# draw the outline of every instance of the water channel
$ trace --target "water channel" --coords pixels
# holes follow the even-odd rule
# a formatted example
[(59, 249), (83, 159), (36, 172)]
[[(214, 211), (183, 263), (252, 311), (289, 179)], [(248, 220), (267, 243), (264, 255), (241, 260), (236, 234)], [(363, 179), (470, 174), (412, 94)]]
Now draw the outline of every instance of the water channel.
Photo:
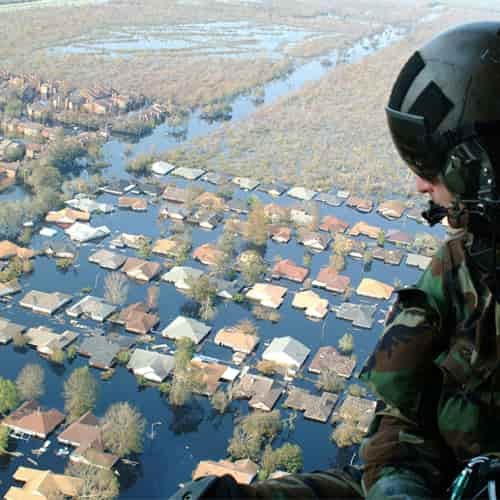
[[(245, 401), (233, 402), (228, 413), (221, 416), (211, 409), (208, 399), (197, 395), (185, 408), (176, 409), (170, 406), (155, 388), (138, 389), (135, 377), (121, 366), (109, 381), (100, 381), (100, 394), (95, 413), (101, 417), (111, 403), (130, 400), (142, 413), (150, 424), (157, 422), (154, 439), (146, 438), (143, 453), (137, 457), (140, 465), (120, 469), (121, 497), (139, 499), (164, 498), (173, 493), (180, 482), (189, 480), (191, 472), (200, 460), (225, 458), (228, 441), (232, 433), (234, 418), (249, 411)], [(291, 307), (293, 292), (300, 286), (284, 281), (289, 290), (285, 302), (280, 309), (281, 319), (277, 324), (261, 320), (257, 322), (261, 339), (257, 352), (250, 359), (251, 363), (257, 359), (273, 337), (291, 335), (311, 348), (311, 357), (321, 345), (336, 345), (343, 333), (350, 332), (354, 335), (358, 370), (372, 349), (381, 331), (383, 318), (389, 304), (383, 301), (377, 308), (374, 326), (369, 330), (359, 329), (329, 313), (325, 321), (318, 323), (307, 320), (303, 312)], [(34, 273), (22, 279), (24, 294), (28, 289), (68, 292), (76, 298), (84, 287), (92, 287), (92, 295), (103, 296), (104, 271), (88, 261), (88, 256), (99, 247), (109, 248), (109, 237), (99, 244), (84, 244), (79, 251), (78, 265), (65, 273), (57, 268), (53, 260), (43, 257), (36, 257)], [(293, 432), (277, 439), (273, 445), (278, 446), (285, 440), (298, 443), (303, 448), (305, 470), (324, 468), (350, 459), (352, 450), (339, 450), (329, 441), (333, 426), (307, 420), (298, 414)], [(62, 389), (64, 381), (73, 368), (86, 365), (87, 359), (80, 357), (60, 367), (41, 359), (33, 349), (19, 351), (10, 345), (0, 347), (1, 376), (14, 379), (26, 363), (39, 363), (45, 371), (47, 392), (41, 399), (42, 405), (63, 409)], [(97, 215), (92, 218), (92, 226), (107, 225), (114, 235), (123, 232), (146, 234), (156, 240), (166, 230), (156, 222), (159, 205), (150, 204), (147, 213), (116, 211), (110, 215)], [(60, 472), (64, 470), (67, 458), (55, 455), (58, 445), (53, 434), (48, 452), (39, 457), (33, 457), (29, 451), (42, 445), (38, 440), (12, 442), (13, 448), (26, 454), (20, 458), (2, 458), (0, 464), (0, 494), (4, 494), (10, 483), (12, 474), (19, 465), (27, 465), (26, 456), (36, 458), (40, 467)], [(396, 281), (411, 283), (418, 279), (419, 271), (404, 264), (393, 266), (376, 261), (366, 270), (362, 262), (348, 257), (345, 272), (355, 287), (365, 275), (393, 285)], [(385, 229), (396, 228), (411, 234), (426, 232), (443, 236), (443, 227), (430, 230), (405, 217), (396, 222), (389, 222), (376, 213), (361, 214), (345, 206), (334, 208), (318, 203), (320, 215), (333, 214), (351, 224), (361, 219)], [(333, 67), (325, 68), (318, 58), (300, 66), (284, 79), (265, 85), (264, 106), (300, 88), (306, 81), (318, 79)], [(230, 360), (232, 352), (213, 343), (214, 334), (222, 327), (252, 316), (248, 305), (220, 301), (217, 314), (211, 322), (212, 331), (202, 348), (204, 354), (226, 361)], [(0, 303), (0, 314), (27, 326), (46, 325), (57, 331), (66, 330), (68, 317), (63, 312), (52, 318), (30, 313), (18, 306), (19, 294), (10, 302)], [(186, 309), (188, 299), (166, 283), (161, 283), (159, 305), (161, 316), (160, 330)], [(151, 135), (132, 145), (133, 155), (154, 149), (159, 153), (180, 144), (167, 124), (158, 126)], [(124, 153), (127, 143), (115, 138), (104, 145), (104, 158), (112, 164), (106, 171), (108, 177), (124, 177)], [(269, 263), (278, 256), (291, 258), (301, 263), (305, 249), (294, 240), (286, 245), (269, 242), (265, 256)], [(216, 129), (221, 124), (204, 121), (196, 109), (189, 118), (185, 140), (191, 140)], [(242, 120), (256, 109), (251, 96), (239, 96), (232, 103), (234, 120)], [(215, 242), (221, 233), (221, 226), (212, 231), (193, 229), (193, 248), (208, 241)], [(131, 282), (128, 303), (145, 299), (147, 285)], [(328, 262), (329, 252), (314, 254), (311, 266), (312, 277)], [(295, 205), (296, 201), (284, 196), (274, 199), (262, 193), (252, 193), (265, 202), (273, 201), (280, 204)], [(83, 320), (82, 324), (108, 332), (118, 328)], [(319, 291), (332, 305), (341, 303), (343, 297)], [(37, 234), (33, 240), (33, 247), (41, 248), (47, 241)], [(298, 379), (295, 384), (314, 390), (312, 381)], [(104, 194), (98, 200), (116, 204), (116, 197)], [(354, 295), (354, 303), (377, 303)], [(238, 189), (235, 197), (246, 198), (249, 194)], [(205, 189), (213, 189), (212, 185), (199, 181), (199, 185)], [(190, 260), (185, 264), (203, 268), (199, 263)], [(337, 53), (329, 57), (334, 63), (341, 58)], [(180, 187), (188, 182), (174, 179)], [(56, 238), (66, 238), (60, 230)], [(21, 196), (22, 192), (14, 191), (14, 197)], [(130, 250), (125, 250), (125, 255), (135, 255)], [(281, 409), (283, 417), (291, 412)]]

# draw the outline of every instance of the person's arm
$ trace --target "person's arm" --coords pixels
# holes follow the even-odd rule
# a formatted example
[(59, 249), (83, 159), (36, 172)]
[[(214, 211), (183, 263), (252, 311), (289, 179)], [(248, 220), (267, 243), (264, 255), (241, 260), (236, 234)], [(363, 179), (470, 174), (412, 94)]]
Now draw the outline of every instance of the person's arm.
[(415, 288), (400, 289), (398, 299), (388, 317), (385, 328), (376, 348), (363, 369), (360, 377), (381, 400), (381, 407), (361, 448), (361, 455), (365, 463), (363, 482), (367, 491), (384, 474), (393, 472), (395, 468), (406, 468), (417, 471), (434, 487), (443, 479), (443, 463), (446, 463), (448, 451), (440, 439), (437, 427), (437, 411), (440, 389), (441, 374), (433, 362), (437, 355), (447, 347), (449, 335), (447, 322), (449, 298), (445, 286), (444, 274), (446, 253), (442, 249), (435, 257)]

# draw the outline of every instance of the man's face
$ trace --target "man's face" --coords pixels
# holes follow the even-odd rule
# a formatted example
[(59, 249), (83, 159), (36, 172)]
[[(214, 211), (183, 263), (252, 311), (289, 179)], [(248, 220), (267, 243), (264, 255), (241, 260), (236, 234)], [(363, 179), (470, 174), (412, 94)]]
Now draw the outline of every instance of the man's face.
[(419, 193), (428, 194), (434, 203), (435, 203), (446, 208), (450, 206), (454, 200), (454, 196), (447, 188), (439, 178), (431, 181), (422, 178), (416, 175), (416, 188)]

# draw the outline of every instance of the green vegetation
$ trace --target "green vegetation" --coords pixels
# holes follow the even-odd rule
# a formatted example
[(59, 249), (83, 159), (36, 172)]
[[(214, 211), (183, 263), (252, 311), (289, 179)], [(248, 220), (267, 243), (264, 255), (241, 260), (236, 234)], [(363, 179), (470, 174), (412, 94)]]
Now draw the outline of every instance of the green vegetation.
[(49, 358), (52, 363), (61, 365), (64, 364), (65, 358), (65, 353), (62, 349), (56, 348), (51, 353)]
[(318, 389), (334, 393), (339, 393), (343, 391), (345, 387), (345, 379), (339, 375), (332, 369), (321, 370), (321, 372), (316, 385)]
[(73, 346), (69, 346), (66, 351), (67, 359), (71, 361), (75, 359), (77, 355), (77, 351), (78, 352), (76, 347), (72, 345)]
[(258, 460), (263, 447), (274, 439), (282, 429), (279, 411), (276, 410), (268, 413), (265, 413), (256, 411), (243, 418), (236, 426), (229, 444), (228, 451), (232, 459), (249, 458), (253, 460)]
[(75, 369), (64, 383), (64, 389), (63, 393), (65, 404), (65, 411), (69, 416), (69, 420), (73, 421), (77, 419), (86, 412), (94, 409), (97, 398), (98, 385), (96, 380), (90, 372), (88, 366)]
[(353, 352), (354, 348), (354, 338), (352, 334), (350, 333), (346, 333), (340, 338), (338, 346), (340, 351), (344, 354), (350, 354)]
[(302, 450), (297, 444), (286, 443), (282, 446), (274, 450), (269, 444), (265, 448), (262, 456), (261, 467), (258, 474), (259, 480), (264, 480), (268, 478), (270, 474), (278, 470), (282, 470), (287, 472), (294, 473), (300, 472), (303, 466)]
[(364, 434), (355, 424), (344, 422), (342, 422), (335, 428), (331, 436), (332, 441), (334, 441), (338, 447), (346, 447), (351, 446), (355, 444), (359, 444), (362, 439)]
[(83, 487), (78, 491), (77, 498), (91, 498), (97, 500), (113, 500), (119, 496), (119, 484), (117, 478), (112, 470), (99, 468), (81, 463), (70, 462), (65, 470), (65, 474), (71, 476), (83, 479)]
[(118, 363), (122, 365), (126, 365), (129, 361), (131, 356), (130, 351), (121, 351), (117, 354), (116, 358)]
[(22, 275), (31, 272), (33, 269), (33, 264), (30, 259), (25, 259), (17, 257), (13, 257), (9, 262), (5, 269), (0, 272), (0, 282), (7, 282), (18, 278)]
[(139, 176), (151, 175), (151, 164), (155, 161), (155, 157), (151, 155), (147, 154), (140, 154), (135, 158), (127, 163), (125, 167), (125, 170), (130, 173)]
[(24, 401), (32, 399), (38, 399), (45, 393), (44, 382), (45, 374), (41, 366), (37, 364), (26, 364), (16, 378), (16, 386), (19, 399)]
[(230, 405), (233, 397), (231, 388), (226, 391), (222, 389), (217, 390), (213, 395), (210, 400), (213, 408), (220, 413), (223, 414), (226, 412)]
[(188, 281), (189, 289), (185, 292), (189, 297), (199, 304), (200, 308), (199, 315), (204, 320), (209, 320), (215, 315), (215, 302), (217, 290), (215, 285), (205, 273), (196, 279), (191, 279)]
[(9, 436), (10, 430), (7, 426), (1, 425), (0, 428), (0, 456), (5, 454), (8, 452)]
[(16, 387), (15, 383), (8, 379), (0, 377), (0, 415), (4, 415), (15, 408), (16, 408), (19, 402), (19, 398)]
[(16, 348), (21, 348), (25, 347), (28, 341), (26, 337), (20, 332), (15, 332), (12, 338), (13, 343)]

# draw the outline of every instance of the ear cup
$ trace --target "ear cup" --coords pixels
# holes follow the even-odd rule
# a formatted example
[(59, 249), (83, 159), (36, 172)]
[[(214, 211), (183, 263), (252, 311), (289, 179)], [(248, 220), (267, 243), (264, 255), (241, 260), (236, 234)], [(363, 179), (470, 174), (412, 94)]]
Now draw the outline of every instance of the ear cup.
[(470, 140), (463, 142), (453, 148), (448, 155), (445, 166), (442, 173), (442, 181), (450, 192), (465, 200), (478, 199), (479, 195), (494, 188), (494, 173), (490, 159), (486, 151), (475, 138)]

